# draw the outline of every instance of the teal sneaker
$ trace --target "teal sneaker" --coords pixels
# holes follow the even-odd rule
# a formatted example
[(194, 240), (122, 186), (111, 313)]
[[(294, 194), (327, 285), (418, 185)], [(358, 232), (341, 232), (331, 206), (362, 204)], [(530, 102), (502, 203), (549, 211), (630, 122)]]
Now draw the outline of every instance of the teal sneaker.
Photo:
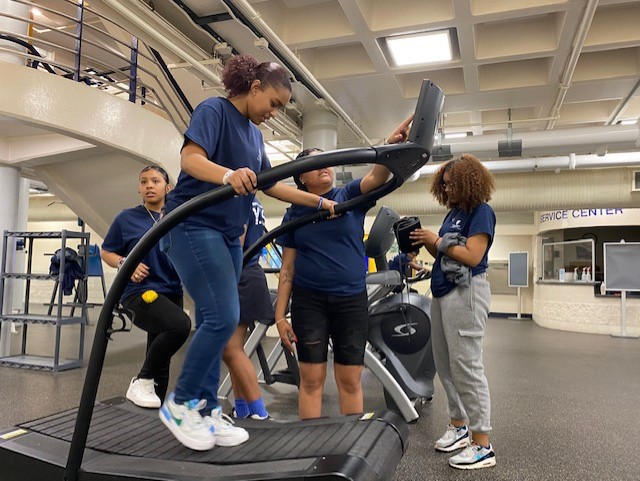
[(171, 393), (159, 411), (159, 416), (161, 420), (169, 429), (179, 442), (192, 450), (201, 451), (212, 449), (216, 443), (216, 437), (210, 429), (208, 424), (203, 419), (199, 411), (206, 406), (206, 400), (193, 400), (178, 404), (174, 401), (174, 393)]
[(450, 458), (449, 461), (450, 466), (459, 469), (477, 469), (495, 466), (496, 462), (496, 458), (495, 453), (491, 445), (487, 448), (484, 447), (477, 444), (472, 444), (458, 454)]
[(438, 451), (445, 452), (449, 452), (466, 447), (470, 444), (470, 439), (468, 427), (466, 425), (461, 427), (456, 427), (450, 424), (441, 438), (437, 440), (434, 447)]

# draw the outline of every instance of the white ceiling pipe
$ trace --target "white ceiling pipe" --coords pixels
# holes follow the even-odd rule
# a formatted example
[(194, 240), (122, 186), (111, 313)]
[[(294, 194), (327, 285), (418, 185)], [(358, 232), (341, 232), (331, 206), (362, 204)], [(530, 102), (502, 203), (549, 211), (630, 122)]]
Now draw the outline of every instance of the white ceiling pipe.
[[(551, 117), (558, 117), (567, 92), (570, 87), (577, 63), (584, 45), (590, 26), (598, 6), (598, 0), (589, 0), (584, 13), (579, 27), (574, 40), (571, 53), (563, 73), (556, 101), (550, 113)], [(549, 121), (546, 127), (548, 131), (554, 128), (556, 120), (554, 119)]]
[[(640, 152), (625, 152), (623, 153), (610, 153), (603, 156), (593, 155), (578, 155), (572, 154), (565, 156), (530, 158), (517, 159), (497, 161), (485, 161), (481, 163), (491, 172), (496, 173), (509, 173), (564, 170), (603, 168), (640, 166)], [(421, 177), (432, 175), (443, 163), (432, 163), (426, 165), (419, 170)]]
[[(634, 143), (638, 146), (640, 135), (640, 127), (637, 123), (633, 125), (619, 125), (601, 126), (544, 131), (520, 132), (513, 134), (514, 140), (522, 140), (523, 155), (529, 149), (558, 147), (574, 145), (598, 145), (602, 144), (609, 145), (620, 143)], [(451, 146), (451, 154), (472, 153), (478, 156), (482, 153), (494, 153), (496, 157), (498, 153), (498, 142), (507, 140), (505, 135), (499, 134), (490, 134), (479, 136), (469, 136), (458, 139), (443, 139), (442, 144)]]
[(203, 65), (200, 60), (195, 58), (171, 41), (171, 39), (163, 35), (151, 25), (135, 14), (122, 4), (120, 0), (101, 0), (107, 5), (116, 11), (159, 43), (188, 63), (206, 77), (217, 85), (222, 85), (221, 78), (211, 70)]
[(254, 26), (270, 44), (274, 45), (290, 64), (295, 65), (302, 77), (314, 87), (317, 91), (321, 93), (326, 103), (346, 124), (366, 146), (371, 146), (374, 144), (325, 89), (315, 78), (312, 74), (289, 48), (273, 31), (253, 8), (247, 0), (228, 0), (233, 4), (252, 22)]

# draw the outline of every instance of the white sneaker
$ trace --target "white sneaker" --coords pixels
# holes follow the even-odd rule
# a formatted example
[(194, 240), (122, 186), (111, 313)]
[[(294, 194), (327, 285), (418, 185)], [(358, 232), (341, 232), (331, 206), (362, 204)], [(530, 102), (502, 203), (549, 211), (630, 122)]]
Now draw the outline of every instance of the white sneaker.
[(491, 445), (487, 448), (476, 444), (471, 444), (458, 454), (449, 459), (449, 465), (455, 468), (469, 470), (495, 466), (496, 462), (496, 458), (495, 453)]
[(199, 411), (206, 406), (206, 400), (193, 400), (180, 404), (174, 403), (174, 393), (171, 393), (159, 411), (159, 417), (180, 443), (189, 448), (198, 451), (208, 450), (214, 447), (216, 443), (216, 439), (208, 423), (204, 421)]
[(126, 393), (126, 398), (139, 407), (150, 408), (160, 408), (161, 402), (155, 391), (154, 379), (143, 379), (134, 377), (131, 381), (128, 389)]
[(204, 420), (210, 427), (215, 436), (217, 445), (229, 447), (232, 446), (236, 446), (245, 442), (249, 439), (249, 433), (244, 429), (239, 427), (235, 427), (231, 418), (222, 412), (220, 405), (214, 409), (212, 411), (210, 416), (205, 416)]
[(441, 438), (437, 440), (434, 447), (437, 451), (446, 452), (450, 452), (470, 445), (470, 438), (467, 426), (457, 427), (452, 425), (448, 425), (447, 429)]

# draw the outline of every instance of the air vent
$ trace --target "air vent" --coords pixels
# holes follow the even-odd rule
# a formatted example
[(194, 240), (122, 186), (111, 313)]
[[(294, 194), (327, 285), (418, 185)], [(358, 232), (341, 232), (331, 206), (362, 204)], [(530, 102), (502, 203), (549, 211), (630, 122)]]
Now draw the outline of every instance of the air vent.
[(640, 191), (640, 171), (634, 171), (633, 174), (632, 189), (630, 190), (635, 191)]

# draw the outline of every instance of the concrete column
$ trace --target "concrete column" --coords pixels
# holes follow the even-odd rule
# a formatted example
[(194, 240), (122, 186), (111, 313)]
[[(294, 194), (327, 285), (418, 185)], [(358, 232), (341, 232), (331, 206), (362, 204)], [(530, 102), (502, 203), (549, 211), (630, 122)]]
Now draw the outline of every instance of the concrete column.
[(331, 111), (324, 109), (317, 109), (305, 113), (303, 119), (303, 149), (312, 148), (320, 148), (325, 151), (337, 149), (337, 125), (338, 117)]
[[(12, 231), (16, 230), (19, 204), (21, 182), (19, 169), (8, 166), (0, 165), (0, 232), (7, 230)], [(11, 328), (10, 323), (3, 322), (0, 333), (0, 356), (5, 356), (9, 355), (10, 345), (10, 338)], [(13, 308), (13, 292), (5, 288), (5, 292), (0, 293), (3, 297), (3, 313), (11, 313)], [(9, 244), (7, 247), (7, 269), (13, 269), (15, 256), (15, 239), (9, 239)], [(10, 280), (4, 284), (10, 285), (13, 280)]]
[[(10, 0), (0, 0), (0, 12), (6, 13), (23, 18), (27, 19), (26, 21), (11, 19), (4, 16), (0, 15), (0, 30), (23, 35), (28, 35), (29, 23), (28, 21), (30, 12), (28, 5), (21, 4)], [(26, 61), (24, 57), (20, 55), (16, 55), (4, 52), (0, 52), (0, 62), (3, 62), (24, 65)], [(24, 53), (27, 49), (13, 42), (7, 41), (0, 41), (0, 47)]]

